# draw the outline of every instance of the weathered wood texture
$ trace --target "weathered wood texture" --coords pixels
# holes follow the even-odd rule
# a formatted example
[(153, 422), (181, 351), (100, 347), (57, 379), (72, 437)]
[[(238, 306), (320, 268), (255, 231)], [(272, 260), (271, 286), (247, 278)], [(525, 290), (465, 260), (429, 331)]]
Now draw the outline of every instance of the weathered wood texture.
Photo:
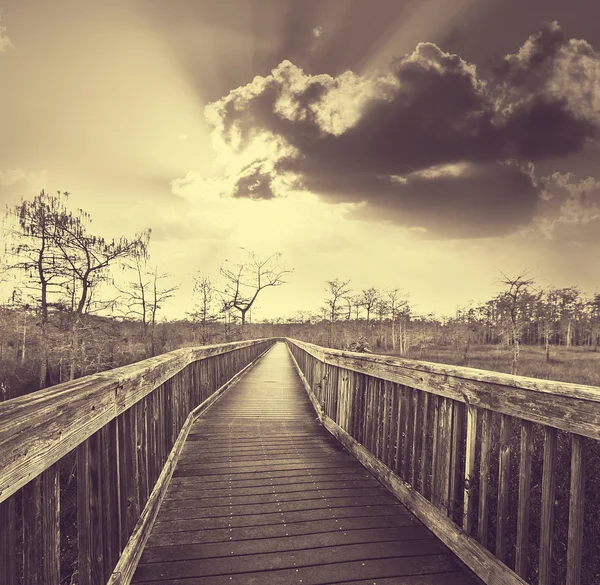
[[(211, 397), (240, 371), (266, 351), (275, 340), (258, 340), (181, 350), (142, 362), (61, 385), (0, 404), (0, 582), (52, 585), (60, 583), (60, 460), (76, 449), (78, 561), (79, 585), (102, 585), (106, 583), (137, 525), (147, 502), (189, 414), (200, 405), (211, 401)], [(21, 499), (22, 522), (17, 522), (15, 504)], [(16, 561), (21, 549), (22, 563)]]
[[(585, 497), (585, 439), (600, 439), (600, 389), (403, 359), (332, 350), (289, 339), (288, 345), (303, 375), (314, 406), (327, 428), (348, 448), (430, 528), (487, 584), (524, 584), (526, 579), (543, 585), (553, 583), (552, 563), (555, 558), (555, 499), (557, 464), (557, 431), (572, 432), (571, 475), (569, 501), (568, 553), (563, 555), (569, 585), (581, 584)], [(530, 517), (532, 482), (541, 487), (541, 507), (537, 518)], [(531, 475), (536, 438), (539, 458), (543, 458), (543, 472)], [(530, 543), (530, 522), (538, 522), (537, 543)]]
[(224, 375), (229, 370), (225, 355), (274, 342), (267, 340), (256, 340), (196, 348), (185, 348), (119, 368), (82, 378), (4, 402), (0, 403), (0, 502), (16, 491), (68, 453), (110, 421), (126, 411), (148, 394), (193, 363), (223, 354), (223, 359), (214, 361), (220, 365), (214, 369), (215, 382), (225, 383)]
[[(158, 585), (181, 583), (216, 585), (260, 583), (266, 585), (295, 583), (310, 584), (365, 582), (430, 585), (476, 585), (470, 573), (461, 568), (454, 556), (319, 424), (284, 344), (275, 347), (204, 416), (193, 424), (133, 582)], [(358, 421), (375, 451), (381, 452), (381, 429), (363, 421)], [(373, 394), (364, 396), (365, 401), (372, 404)], [(385, 409), (384, 399), (380, 396), (379, 408)]]

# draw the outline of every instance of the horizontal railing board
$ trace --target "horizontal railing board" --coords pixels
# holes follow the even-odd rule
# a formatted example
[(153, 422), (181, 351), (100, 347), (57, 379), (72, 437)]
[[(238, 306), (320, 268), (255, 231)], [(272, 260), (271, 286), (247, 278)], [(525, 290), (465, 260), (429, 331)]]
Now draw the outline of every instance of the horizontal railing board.
[(0, 408), (0, 503), (6, 499), (106, 424), (191, 363), (260, 343), (275, 340), (261, 339), (194, 348), (185, 348), (115, 369), (82, 378), (1, 403)]
[(324, 363), (414, 388), (462, 402), (474, 406), (491, 410), (595, 439), (600, 439), (600, 388), (595, 387), (516, 376), (456, 366), (449, 366), (418, 361), (322, 348), (292, 339), (287, 340)]

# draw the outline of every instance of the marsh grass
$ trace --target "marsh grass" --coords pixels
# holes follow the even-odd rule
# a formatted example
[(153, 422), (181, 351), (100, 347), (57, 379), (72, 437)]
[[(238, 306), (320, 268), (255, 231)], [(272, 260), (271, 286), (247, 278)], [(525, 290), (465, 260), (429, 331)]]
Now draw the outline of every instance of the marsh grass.
[[(547, 363), (544, 346), (522, 346), (520, 359), (518, 365), (518, 375), (600, 387), (600, 351), (594, 351), (593, 347), (572, 347), (552, 346), (551, 351), (551, 360)], [(432, 346), (421, 349), (414, 349), (409, 352), (408, 358), (507, 373), (511, 373), (512, 351), (511, 347), (491, 345), (477, 345), (470, 349), (468, 358), (465, 362), (463, 348), (452, 346)], [(387, 356), (400, 354), (386, 351)]]

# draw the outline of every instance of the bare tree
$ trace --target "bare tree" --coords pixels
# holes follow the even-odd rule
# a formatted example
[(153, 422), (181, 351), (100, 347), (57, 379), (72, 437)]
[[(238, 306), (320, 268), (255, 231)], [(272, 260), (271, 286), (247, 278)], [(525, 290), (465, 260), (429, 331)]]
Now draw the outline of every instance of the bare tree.
[(157, 268), (148, 268), (144, 257), (136, 255), (133, 265), (135, 277), (126, 288), (117, 287), (121, 295), (121, 303), (124, 307), (125, 316), (140, 321), (142, 326), (142, 336), (147, 357), (155, 355), (155, 330), (157, 315), (163, 304), (173, 297), (175, 292), (179, 289), (179, 285), (167, 286), (162, 286), (161, 281), (171, 277), (170, 273), (159, 273)]
[(504, 317), (504, 321), (508, 325), (509, 339), (513, 347), (513, 356), (511, 370), (511, 374), (517, 374), (520, 351), (520, 342), (522, 333), (530, 313), (530, 309), (534, 296), (530, 290), (535, 280), (525, 278), (525, 273), (511, 278), (502, 273), (503, 278), (500, 282), (507, 288), (497, 299), (498, 306)]
[(208, 342), (208, 336), (209, 326), (219, 320), (219, 315), (215, 308), (215, 295), (216, 291), (211, 278), (207, 276), (198, 274), (194, 279), (193, 296), (195, 299), (195, 306), (190, 315), (194, 321), (200, 324), (201, 343), (204, 345)]
[(370, 320), (370, 314), (374, 311), (379, 300), (381, 296), (378, 289), (374, 287), (370, 287), (370, 288), (362, 290), (361, 295), (361, 301), (362, 305), (365, 309), (367, 314), (366, 319), (368, 324)]
[[(6, 269), (19, 271), (22, 276), (22, 287), (33, 300), (39, 312), (40, 363), (39, 388), (44, 388), (49, 384), (48, 345), (48, 333), (49, 311), (52, 304), (62, 292), (68, 277), (69, 267), (57, 246), (59, 236), (59, 227), (68, 221), (69, 214), (65, 206), (66, 193), (51, 195), (42, 190), (33, 200), (25, 200), (7, 211), (9, 226), (7, 231), (12, 243), (8, 251), (11, 260), (7, 265)], [(24, 325), (24, 335), (26, 335), (26, 325)]]
[(342, 302), (345, 299), (350, 295), (351, 290), (349, 287), (350, 280), (345, 281), (341, 281), (337, 278), (326, 282), (327, 286), (325, 290), (330, 295), (325, 299), (325, 304), (328, 310), (328, 318), (332, 323), (336, 321), (340, 314)]
[[(407, 350), (406, 331), (406, 322), (410, 313), (410, 308), (408, 298), (404, 292), (398, 288), (387, 290), (386, 294), (389, 305), (391, 319), (392, 337), (392, 349), (395, 350), (399, 345), (401, 353), (405, 354)], [(399, 325), (400, 331), (398, 336), (397, 331), (398, 324)]]
[(333, 339), (333, 330), (334, 324), (340, 315), (342, 310), (342, 304), (345, 299), (349, 297), (351, 290), (349, 286), (350, 281), (341, 281), (337, 278), (326, 282), (327, 286), (325, 290), (329, 294), (325, 301), (325, 308), (324, 312), (328, 317), (329, 321), (328, 344), (331, 347)]
[(281, 266), (281, 255), (276, 253), (264, 258), (257, 256), (254, 252), (246, 250), (247, 257), (245, 261), (230, 266), (226, 263), (220, 267), (220, 273), (224, 281), (222, 290), (217, 291), (222, 295), (225, 311), (235, 309), (240, 313), (242, 328), (246, 322), (246, 315), (252, 307), (261, 291), (267, 288), (280, 286), (288, 283), (285, 279), (292, 271)]

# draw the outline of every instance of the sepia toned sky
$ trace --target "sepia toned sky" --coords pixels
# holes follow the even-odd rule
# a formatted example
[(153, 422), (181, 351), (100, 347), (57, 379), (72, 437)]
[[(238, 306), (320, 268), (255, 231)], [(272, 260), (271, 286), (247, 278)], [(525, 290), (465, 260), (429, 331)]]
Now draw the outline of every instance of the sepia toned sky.
[(222, 260), (240, 258), (240, 246), (266, 255), (278, 250), (294, 272), (285, 288), (266, 291), (255, 317), (272, 317), (320, 307), (327, 279), (351, 279), (354, 288), (403, 287), (418, 312), (450, 314), (470, 300), (484, 300), (498, 291), (499, 270), (515, 276), (525, 270), (542, 285), (578, 285), (588, 291), (600, 290), (600, 6), (596, 0), (322, 0), (117, 0), (98, 2), (76, 0), (0, 0), (0, 203), (3, 207), (35, 195), (41, 189), (71, 191), (71, 203), (91, 213), (97, 232), (110, 237), (152, 227), (151, 260), (182, 285), (168, 317), (183, 316), (191, 307), (191, 281), (195, 273), (216, 274)]

